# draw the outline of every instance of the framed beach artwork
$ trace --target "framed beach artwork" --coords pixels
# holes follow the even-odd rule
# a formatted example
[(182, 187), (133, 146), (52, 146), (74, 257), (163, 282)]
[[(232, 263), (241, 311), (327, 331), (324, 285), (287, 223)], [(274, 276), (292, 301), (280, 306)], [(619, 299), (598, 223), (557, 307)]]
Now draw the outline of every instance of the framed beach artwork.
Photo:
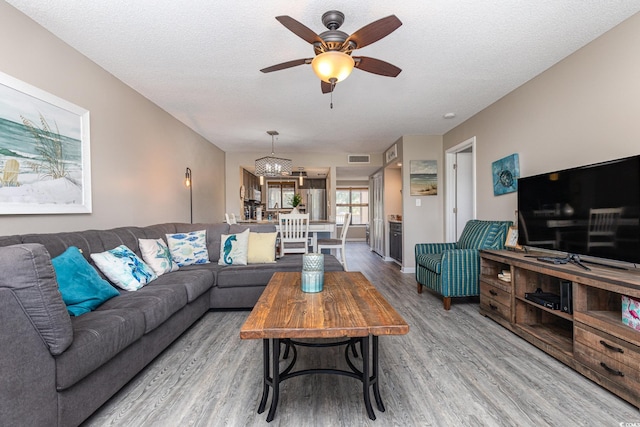
[(410, 196), (428, 196), (437, 195), (438, 186), (437, 167), (437, 160), (410, 160)]
[(38, 214), (91, 213), (91, 203), (89, 111), (0, 72), (0, 214)]

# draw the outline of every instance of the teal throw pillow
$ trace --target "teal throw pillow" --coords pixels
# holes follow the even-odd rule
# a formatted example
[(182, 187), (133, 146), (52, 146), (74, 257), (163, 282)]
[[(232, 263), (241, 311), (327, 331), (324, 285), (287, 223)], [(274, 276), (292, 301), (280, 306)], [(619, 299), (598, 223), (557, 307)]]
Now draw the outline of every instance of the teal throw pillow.
[(111, 298), (119, 295), (119, 292), (105, 280), (101, 278), (97, 271), (93, 268), (83, 256), (77, 247), (71, 246), (62, 254), (52, 259), (52, 264), (55, 270), (60, 293), (70, 315), (77, 316), (92, 311), (106, 301)]

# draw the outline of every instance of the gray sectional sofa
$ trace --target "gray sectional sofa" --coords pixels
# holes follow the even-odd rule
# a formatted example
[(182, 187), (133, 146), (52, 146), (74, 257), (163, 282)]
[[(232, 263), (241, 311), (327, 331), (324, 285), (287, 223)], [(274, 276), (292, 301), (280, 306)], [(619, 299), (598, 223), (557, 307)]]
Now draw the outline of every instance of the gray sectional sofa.
[[(275, 271), (301, 271), (302, 255), (286, 255), (273, 264), (252, 264), (245, 266), (218, 266), (221, 234), (239, 233), (248, 227), (242, 225), (166, 223), (144, 227), (126, 227), (107, 230), (92, 230), (77, 232), (0, 236), (0, 387), (0, 426), (77, 426), (94, 412), (210, 309), (226, 308), (231, 309), (249, 308), (253, 306)], [(202, 230), (207, 230), (207, 246), (211, 263), (184, 267), (174, 272), (166, 273), (136, 292), (120, 291), (120, 295), (107, 301), (95, 310), (77, 317), (69, 316), (59, 293), (51, 259), (61, 254), (70, 246), (77, 246), (91, 263), (90, 254), (112, 249), (123, 244), (140, 256), (138, 238), (156, 239), (169, 234)], [(343, 268), (333, 256), (325, 256), (325, 271), (339, 271)], [(252, 232), (275, 232), (274, 225), (251, 225)]]

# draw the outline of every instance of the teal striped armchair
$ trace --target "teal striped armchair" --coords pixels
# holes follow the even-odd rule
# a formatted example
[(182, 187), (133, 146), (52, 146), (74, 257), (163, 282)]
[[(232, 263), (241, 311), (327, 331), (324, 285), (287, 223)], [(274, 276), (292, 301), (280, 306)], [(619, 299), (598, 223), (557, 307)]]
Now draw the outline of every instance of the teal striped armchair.
[(508, 229), (513, 223), (509, 221), (493, 221), (471, 220), (466, 225), (457, 243), (429, 243), (415, 244), (415, 271), (418, 293), (422, 293), (423, 286), (443, 296), (444, 309), (449, 311), (452, 297), (479, 296), (480, 249), (503, 249)]

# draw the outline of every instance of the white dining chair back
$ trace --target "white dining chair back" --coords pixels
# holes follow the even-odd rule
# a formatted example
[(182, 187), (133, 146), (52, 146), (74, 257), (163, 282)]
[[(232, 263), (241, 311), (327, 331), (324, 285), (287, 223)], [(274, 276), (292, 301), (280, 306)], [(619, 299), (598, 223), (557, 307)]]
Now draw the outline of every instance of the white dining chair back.
[(280, 254), (284, 255), (288, 253), (308, 253), (309, 221), (309, 213), (305, 214), (279, 214), (279, 221), (280, 247)]
[(351, 219), (351, 213), (346, 213), (344, 216), (340, 238), (332, 239), (318, 239), (317, 244), (317, 251), (320, 252), (324, 249), (336, 249), (337, 255), (339, 254), (338, 258), (342, 265), (345, 271), (348, 271), (347, 263), (346, 258), (346, 239)]
[(590, 209), (588, 229), (588, 235), (587, 248), (598, 247), (615, 247), (617, 242), (616, 237), (619, 220), (624, 208), (594, 208)]

